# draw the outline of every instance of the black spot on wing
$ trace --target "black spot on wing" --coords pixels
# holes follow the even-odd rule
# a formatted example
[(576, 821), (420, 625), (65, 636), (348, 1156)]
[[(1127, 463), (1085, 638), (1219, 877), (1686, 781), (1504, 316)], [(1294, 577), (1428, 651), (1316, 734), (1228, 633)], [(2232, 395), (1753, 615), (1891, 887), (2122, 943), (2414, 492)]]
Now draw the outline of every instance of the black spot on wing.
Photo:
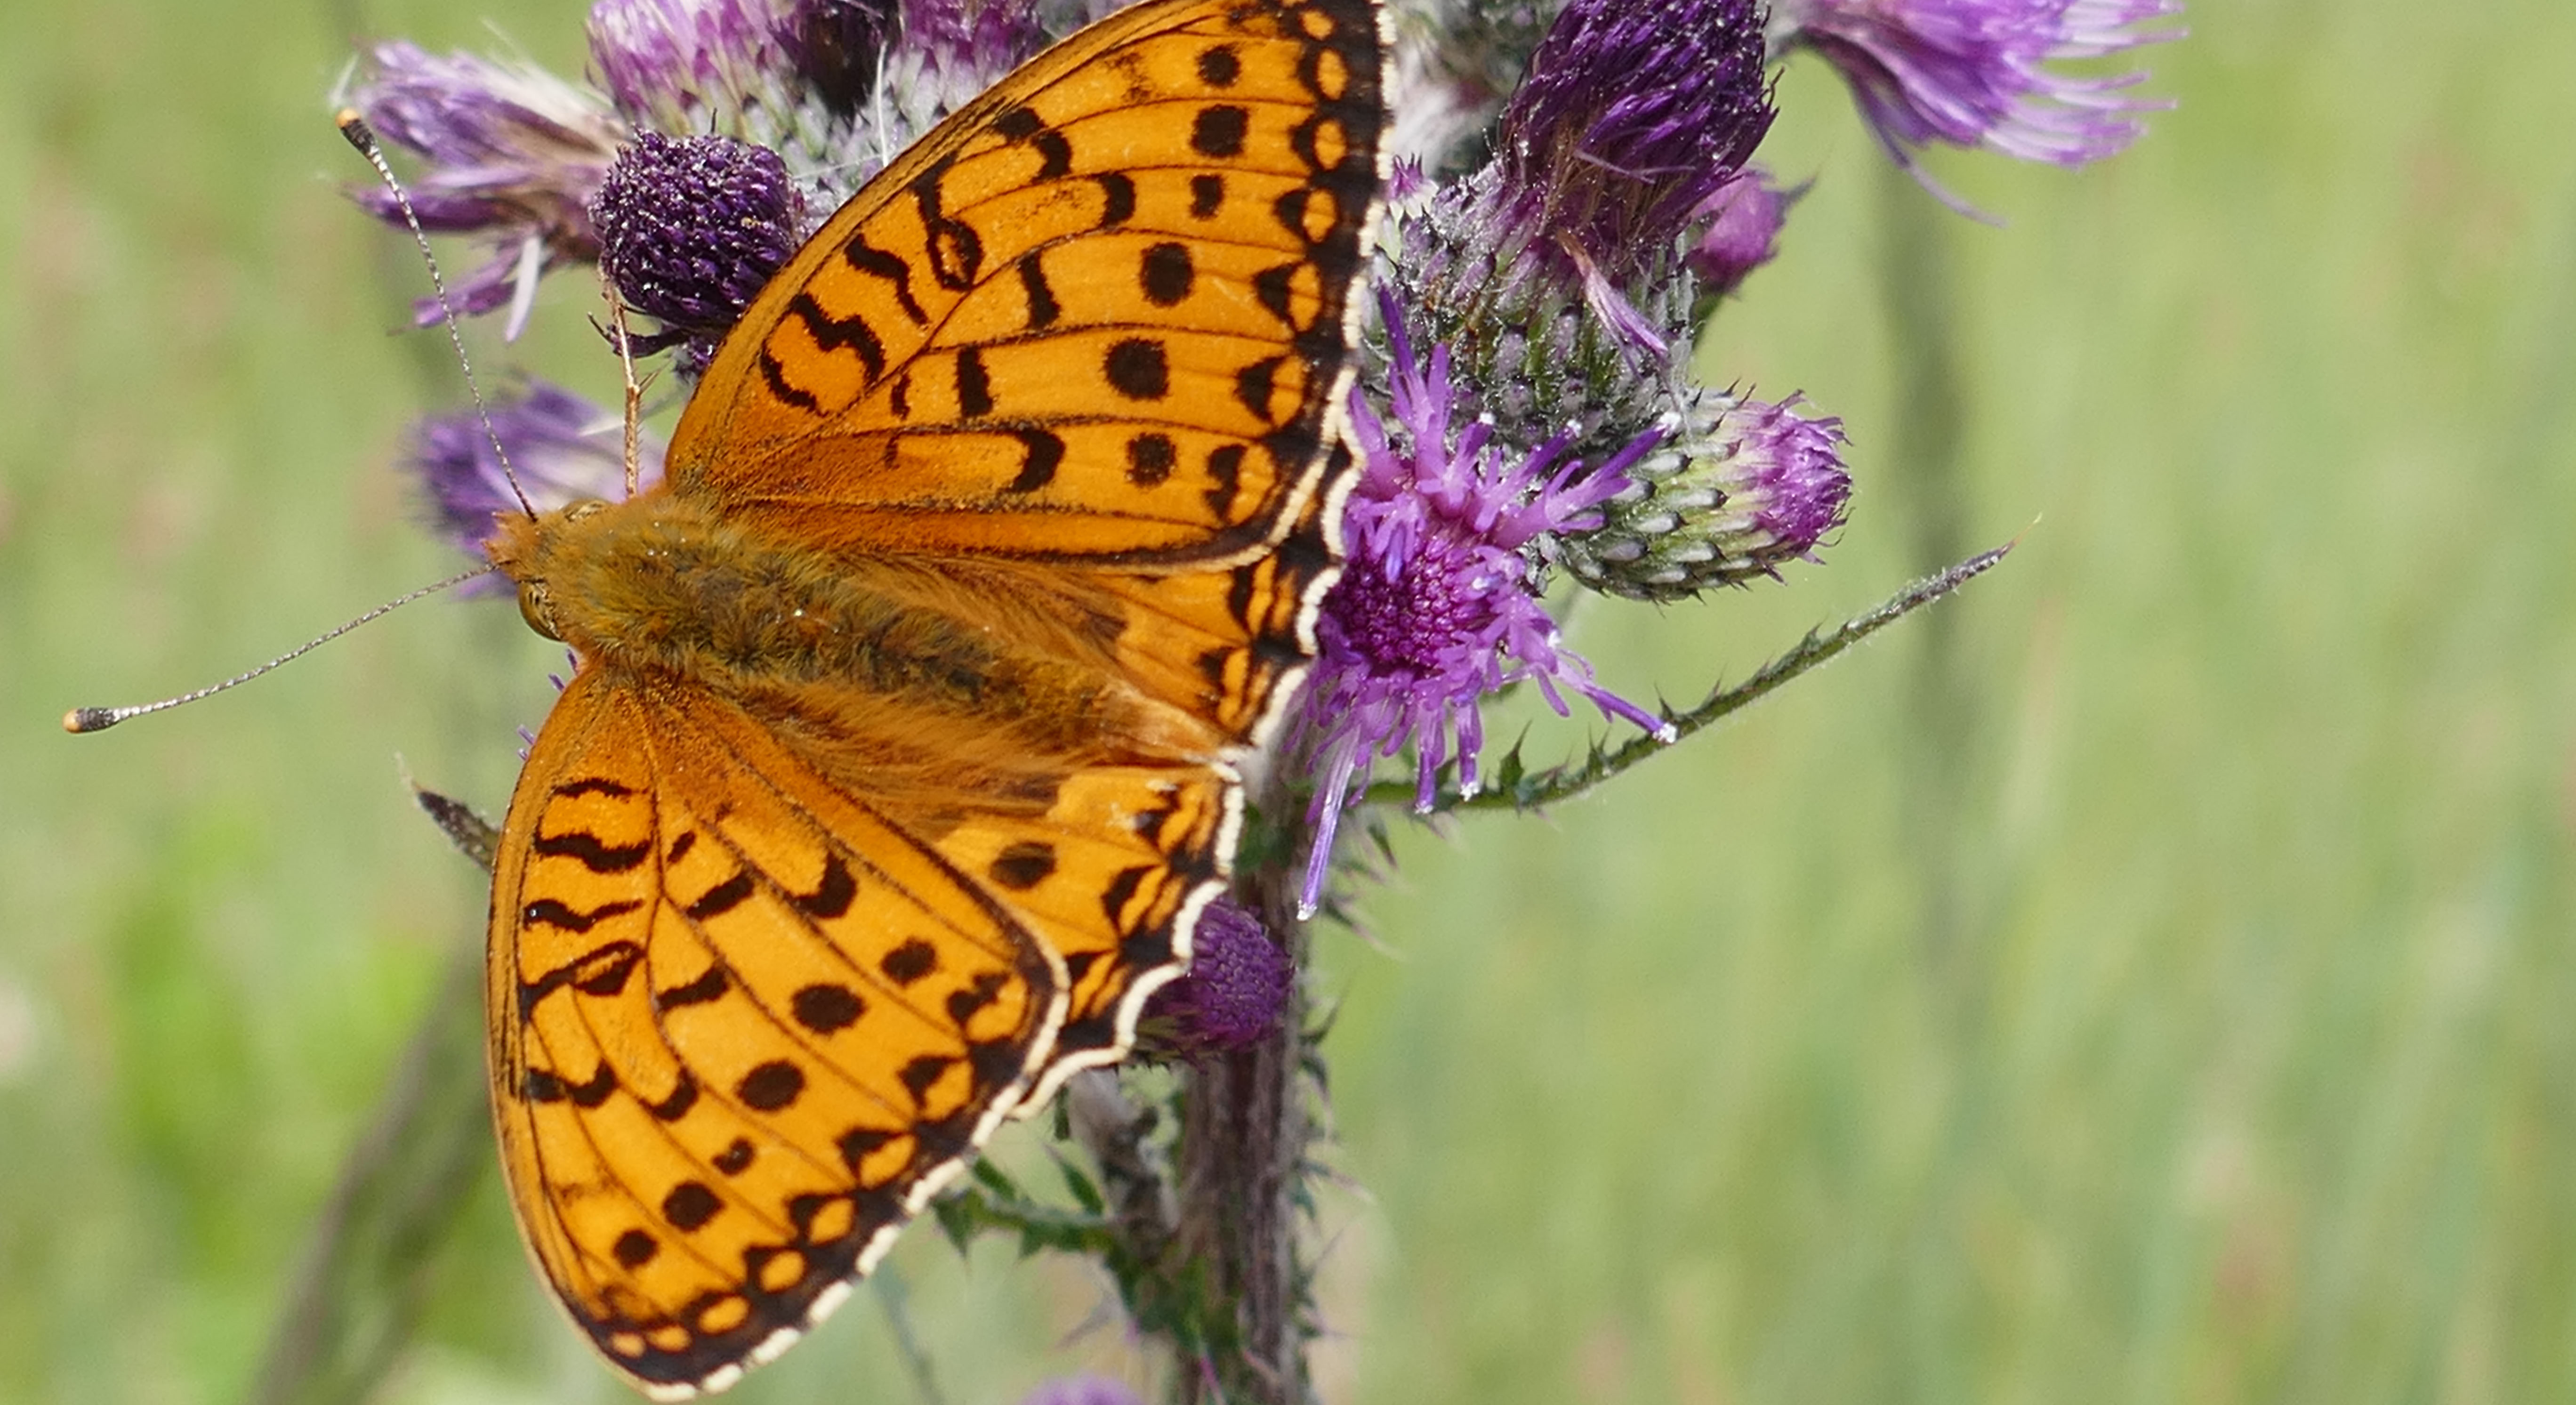
[(1148, 338), (1125, 338), (1112, 345), (1104, 358), (1104, 374), (1114, 391), (1129, 400), (1148, 401), (1162, 399), (1169, 391), (1169, 369), (1165, 347), (1161, 342)]
[(971, 290), (980, 279), (983, 250), (980, 235), (969, 225), (943, 213), (943, 183), (953, 164), (943, 159), (915, 178), (910, 187), (923, 227), (929, 232), (929, 261), (934, 279), (947, 289), (959, 292)]
[(519, 1014), (524, 1020), (544, 997), (568, 985), (595, 996), (611, 996), (620, 992), (642, 961), (642, 948), (632, 941), (616, 940), (605, 943), (548, 972), (535, 981), (521, 983), (519, 990)]
[(898, 1074), (898, 1079), (918, 1102), (926, 1098), (929, 1091), (956, 1061), (953, 1057), (934, 1055), (920, 1055), (907, 1062)]
[(1250, 364), (1238, 373), (1236, 391), (1238, 400), (1249, 411), (1265, 423), (1277, 423), (1272, 409), (1277, 375), (1286, 358), (1272, 357)]
[(1012, 431), (1024, 448), (1024, 462), (1020, 473), (1003, 491), (1016, 494), (1035, 492), (1053, 481), (1068, 451), (1065, 442), (1059, 435), (1045, 429), (1026, 428)]
[(1151, 866), (1134, 866), (1120, 871), (1102, 892), (1101, 905), (1112, 926), (1123, 930), (1127, 916), (1126, 911), (1145, 879), (1155, 871)]
[(899, 986), (908, 986), (935, 972), (940, 964), (936, 949), (920, 938), (911, 938), (889, 951), (880, 961), (880, 970)]
[(1024, 840), (1014, 842), (1004, 848), (989, 865), (988, 874), (998, 885), (1013, 891), (1027, 891), (1054, 873), (1057, 862), (1054, 846), (1045, 842)]
[(684, 1068), (680, 1072), (673, 1092), (661, 1101), (646, 1105), (653, 1116), (662, 1122), (674, 1122), (686, 1115), (698, 1100), (700, 1089), (694, 1077)]
[(1136, 192), (1133, 180), (1125, 174), (1112, 172), (1093, 177), (1103, 192), (1105, 206), (1100, 223), (1102, 228), (1113, 227), (1124, 223), (1133, 216), (1136, 208)]
[(1218, 447), (1210, 452), (1207, 462), (1208, 487), (1205, 492), (1205, 498), (1219, 520), (1230, 520), (1233, 504), (1240, 491), (1241, 473), (1246, 451), (1243, 446), (1230, 444)]
[(960, 349), (955, 356), (955, 392), (960, 414), (964, 419), (975, 419), (989, 415), (995, 405), (989, 374), (983, 360), (981, 348), (969, 346)]
[(1298, 330), (1293, 314), (1293, 281), (1304, 265), (1295, 262), (1268, 268), (1256, 273), (1252, 281), (1256, 299), (1264, 309), (1292, 330)]
[(764, 381), (771, 395), (782, 402), (793, 405), (811, 414), (819, 414), (821, 409), (819, 400), (809, 392), (785, 379), (784, 366), (771, 351), (764, 347), (759, 353), (758, 364)]
[(816, 983), (800, 988), (791, 998), (791, 1010), (798, 1022), (810, 1031), (827, 1034), (852, 1026), (865, 1012), (864, 1000), (845, 986), (828, 983)]
[(847, 1170), (853, 1175), (859, 1174), (864, 1159), (894, 1141), (898, 1134), (887, 1130), (862, 1126), (855, 1126), (844, 1132), (836, 1141), (835, 1145)]
[(1051, 127), (1033, 110), (1021, 105), (1000, 114), (992, 124), (994, 131), (1010, 142), (1027, 142), (1040, 154), (1041, 165), (1036, 179), (1054, 179), (1069, 173), (1073, 154), (1069, 143), (1063, 135)]
[(1250, 631), (1252, 627), (1251, 612), (1262, 573), (1259, 563), (1235, 569), (1229, 577), (1226, 607), (1229, 615), (1237, 624)]
[(946, 999), (945, 1008), (953, 1022), (962, 1028), (981, 1010), (993, 1003), (1006, 983), (1006, 978), (999, 973), (988, 972), (980, 975), (967, 988), (952, 992)]
[(1017, 267), (1028, 306), (1026, 330), (1039, 330), (1051, 325), (1061, 316), (1061, 306), (1050, 285), (1042, 267), (1040, 250), (1033, 250), (1018, 261)]
[(705, 1184), (695, 1181), (683, 1181), (665, 1196), (661, 1208), (666, 1221), (684, 1231), (695, 1231), (711, 1221), (724, 1207), (724, 1202)]
[(657, 992), (654, 999), (657, 1009), (666, 1010), (711, 1002), (721, 997), (730, 986), (724, 967), (712, 964), (702, 975), (682, 985)]
[(1165, 308), (1177, 306), (1189, 296), (1195, 281), (1195, 271), (1187, 246), (1175, 241), (1162, 241), (1148, 247), (1140, 260), (1139, 286), (1148, 303)]
[(747, 900), (754, 892), (754, 880), (748, 869), (738, 870), (732, 877), (708, 890), (684, 910), (689, 918), (702, 921), (724, 914)]
[(564, 1091), (574, 1105), (587, 1109), (602, 1106), (618, 1086), (614, 1070), (604, 1060), (590, 1079), (581, 1084), (565, 1085)]
[(558, 834), (541, 834), (532, 841), (531, 851), (540, 856), (573, 858), (594, 873), (607, 874), (627, 872), (639, 866), (653, 848), (649, 840), (630, 845), (610, 846), (588, 831), (574, 830)]
[(522, 908), (521, 921), (523, 925), (543, 924), (574, 933), (585, 933), (600, 922), (636, 911), (642, 903), (632, 900), (611, 901), (587, 910), (574, 909), (554, 899), (540, 899)]
[(772, 1060), (756, 1066), (745, 1075), (737, 1086), (736, 1093), (745, 1105), (762, 1112), (779, 1111), (794, 1103), (804, 1090), (806, 1077), (798, 1066), (786, 1060)]
[(911, 264), (899, 255), (872, 247), (866, 241), (863, 232), (854, 235), (842, 250), (845, 261), (856, 271), (882, 279), (892, 284), (899, 306), (916, 325), (927, 325), (928, 318), (910, 288)]
[(1224, 200), (1225, 186), (1223, 176), (1213, 173), (1195, 174), (1190, 180), (1191, 200), (1189, 212), (1195, 218), (1203, 220), (1213, 217), (1221, 208)]
[(1249, 111), (1245, 107), (1220, 103), (1202, 109), (1194, 116), (1190, 142), (1192, 149), (1205, 156), (1221, 159), (1231, 159), (1242, 154), (1249, 127)]
[(1127, 446), (1128, 467), (1125, 475), (1134, 486), (1149, 488), (1157, 486), (1169, 479), (1177, 461), (1177, 449), (1170, 436), (1157, 432), (1147, 431), (1133, 436)]
[(855, 898), (857, 890), (855, 879), (836, 852), (827, 852), (823, 870), (812, 893), (789, 895), (792, 905), (808, 916), (823, 920), (836, 919), (846, 914)]
[(798, 319), (819, 347), (827, 352), (852, 351), (860, 358), (870, 383), (881, 376), (885, 368), (886, 358), (882, 343), (863, 317), (855, 315), (844, 318), (834, 317), (821, 307), (809, 291), (800, 291), (790, 303), (786, 313)]

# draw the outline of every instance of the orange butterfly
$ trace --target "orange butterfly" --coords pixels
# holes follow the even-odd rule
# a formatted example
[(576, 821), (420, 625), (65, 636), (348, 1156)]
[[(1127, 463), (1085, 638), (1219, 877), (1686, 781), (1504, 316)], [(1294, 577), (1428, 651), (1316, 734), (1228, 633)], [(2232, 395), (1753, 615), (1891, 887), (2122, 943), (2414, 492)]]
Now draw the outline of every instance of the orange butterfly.
[(490, 1071), (509, 1192), (540, 1270), (607, 1359), (657, 1399), (725, 1388), (832, 1309), (1007, 1115), (1036, 1112), (1069, 1074), (1125, 1055), (1145, 996), (1186, 967), (1195, 916), (1226, 884), (1242, 798), (1237, 763), (1266, 741), (1312, 655), (1316, 604), (1336, 572), (1354, 301), (1381, 174), (1384, 42), (1372, 0), (1151, 0), (1069, 38), (954, 115), (865, 186), (770, 282), (722, 346), (683, 414), (659, 488), (504, 522), (491, 548), (533, 628), (572, 647), (579, 665), (528, 754), (496, 863), (488, 968)]

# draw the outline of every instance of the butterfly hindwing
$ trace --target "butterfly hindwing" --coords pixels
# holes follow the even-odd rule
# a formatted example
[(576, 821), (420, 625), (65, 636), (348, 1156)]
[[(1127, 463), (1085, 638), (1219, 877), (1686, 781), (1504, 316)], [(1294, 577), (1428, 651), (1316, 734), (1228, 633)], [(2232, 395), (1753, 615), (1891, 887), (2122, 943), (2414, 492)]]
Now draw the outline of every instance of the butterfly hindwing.
[(1150, 993), (1181, 971), (1190, 953), (1190, 936), (1200, 909), (1221, 891), (1238, 823), (1240, 781), (1230, 767), (1219, 764), (1177, 767), (1095, 767), (1067, 778), (1044, 816), (977, 815), (962, 821), (936, 844), (939, 852), (963, 870), (982, 875), (999, 900), (1045, 939), (1065, 965), (1069, 1004), (1048, 1065), (1017, 1111), (1024, 1116), (1040, 1113), (1063, 1079), (1082, 1069), (1118, 1061), (1133, 1043), (1137, 1018)]
[(509, 1176), (536, 1258), (572, 1314), (612, 1361), (649, 1388), (714, 1388), (736, 1364), (781, 1347), (830, 1306), (1037, 1077), (1063, 1015), (1063, 964), (953, 865), (820, 781), (762, 727), (719, 698), (658, 691), (595, 669), (574, 679), (530, 753), (496, 864), (491, 1000), (496, 1113)]
[(878, 551), (994, 555), (1149, 566), (1245, 557), (1272, 544), (1313, 491), (1342, 391), (1355, 279), (1379, 180), (1383, 44), (1366, 0), (1149, 0), (1067, 40), (953, 116), (867, 185), (772, 281), (725, 343), (684, 415), (668, 461), (677, 490), (715, 494), (732, 513), (787, 522), (806, 539)]

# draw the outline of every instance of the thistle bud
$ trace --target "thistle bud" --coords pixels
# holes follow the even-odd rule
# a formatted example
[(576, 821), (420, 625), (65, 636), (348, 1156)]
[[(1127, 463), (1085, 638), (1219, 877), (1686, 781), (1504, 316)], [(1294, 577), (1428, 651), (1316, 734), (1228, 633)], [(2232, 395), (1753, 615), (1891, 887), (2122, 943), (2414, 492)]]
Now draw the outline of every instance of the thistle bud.
[(1842, 522), (1851, 484), (1838, 453), (1845, 440), (1838, 419), (1800, 414), (1797, 395), (1776, 404), (1699, 390), (1677, 414), (1661, 444), (1628, 467), (1629, 488), (1602, 507), (1602, 526), (1558, 539), (1556, 562), (1586, 586), (1606, 593), (1656, 601), (1687, 598), (1717, 585), (1742, 584), (1755, 576), (1776, 576), (1780, 563), (1811, 554), (1823, 537)]
[(1289, 957), (1250, 909), (1222, 897), (1202, 909), (1193, 932), (1193, 954), (1189, 972), (1152, 995), (1144, 1015), (1150, 1042), (1164, 1052), (1184, 1057), (1243, 1048), (1259, 1042), (1276, 1030), (1287, 1007), (1294, 974)]
[(763, 147), (719, 136), (671, 138), (647, 131), (622, 151), (604, 179), (589, 212), (601, 242), (600, 264), (630, 307), (663, 323), (663, 333), (635, 339), (639, 353), (688, 341), (702, 360), (799, 244), (803, 203), (778, 155)]

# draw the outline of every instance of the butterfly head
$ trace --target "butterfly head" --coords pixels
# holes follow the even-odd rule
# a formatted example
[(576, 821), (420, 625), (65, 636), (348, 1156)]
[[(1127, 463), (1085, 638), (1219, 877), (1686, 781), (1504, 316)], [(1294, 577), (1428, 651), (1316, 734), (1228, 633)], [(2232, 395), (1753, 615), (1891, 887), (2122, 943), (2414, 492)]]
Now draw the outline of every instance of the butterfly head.
[(607, 501), (584, 499), (536, 515), (502, 514), (496, 518), (496, 530), (484, 545), (490, 561), (516, 584), (520, 613), (533, 631), (550, 640), (563, 641), (549, 584), (555, 557), (567, 534), (565, 529), (610, 507)]

